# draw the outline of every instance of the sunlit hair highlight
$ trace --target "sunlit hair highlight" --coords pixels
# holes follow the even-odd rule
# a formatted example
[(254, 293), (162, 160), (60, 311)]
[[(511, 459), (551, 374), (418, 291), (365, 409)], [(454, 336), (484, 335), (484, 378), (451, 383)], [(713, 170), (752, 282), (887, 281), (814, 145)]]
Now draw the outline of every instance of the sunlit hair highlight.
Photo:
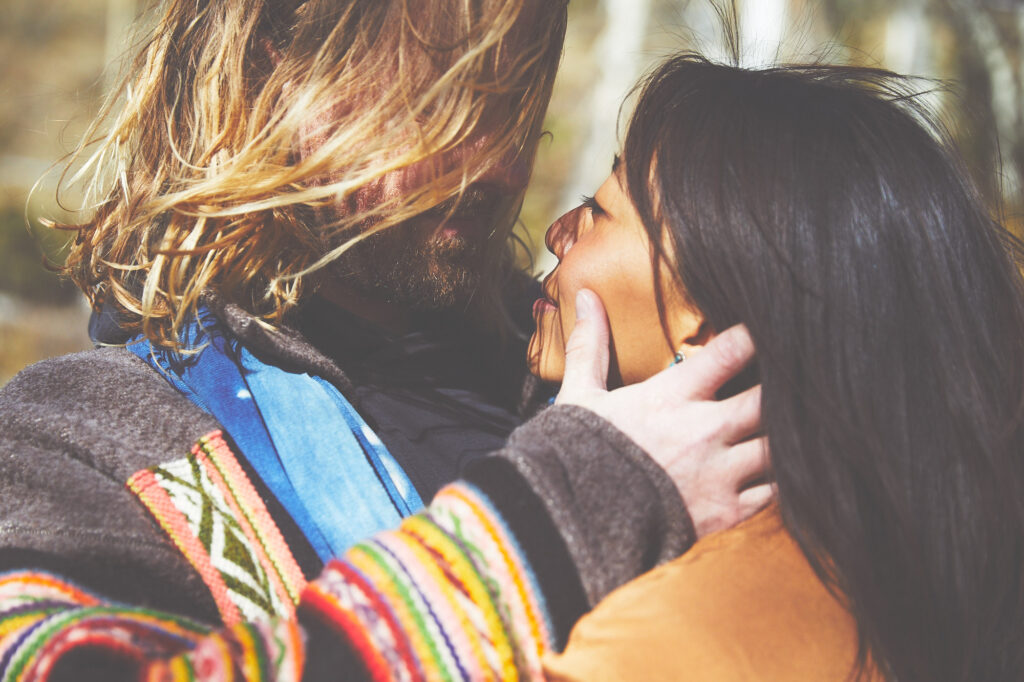
[[(118, 91), (114, 92), (68, 164), (61, 186), (86, 185), (85, 218), (57, 227), (78, 231), (64, 268), (95, 306), (114, 304), (124, 328), (171, 348), (206, 290), (212, 291), (274, 325), (312, 288), (314, 273), (366, 236), (394, 226), (457, 195), (499, 159), (522, 154), (531, 162), (559, 60), (565, 27), (565, 3), (497, 0), (431, 0), (428, 12), (410, 0), (240, 0), (222, 1), (170, 0), (155, 8), (148, 32)], [(504, 319), (495, 272), (511, 267), (508, 241), (522, 197), (496, 223), (487, 247), (484, 279), (473, 303), (496, 323)], [(415, 165), (426, 167), (422, 182), (400, 196), (382, 195), (372, 202), (356, 200), (389, 172)]]

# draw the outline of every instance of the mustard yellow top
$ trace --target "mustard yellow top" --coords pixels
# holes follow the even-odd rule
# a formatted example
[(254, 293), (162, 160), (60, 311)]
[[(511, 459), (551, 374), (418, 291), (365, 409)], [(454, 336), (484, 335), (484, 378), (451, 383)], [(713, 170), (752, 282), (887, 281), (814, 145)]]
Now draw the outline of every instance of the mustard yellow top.
[(547, 680), (575, 680), (593, 682), (608, 680), (680, 681), (691, 680), (722, 682), (765, 680), (821, 682), (847, 680), (856, 655), (855, 623), (847, 610), (825, 589), (782, 524), (776, 507), (768, 508), (735, 528), (705, 537), (683, 556), (648, 573), (613, 592), (575, 626), (564, 654), (545, 658)]

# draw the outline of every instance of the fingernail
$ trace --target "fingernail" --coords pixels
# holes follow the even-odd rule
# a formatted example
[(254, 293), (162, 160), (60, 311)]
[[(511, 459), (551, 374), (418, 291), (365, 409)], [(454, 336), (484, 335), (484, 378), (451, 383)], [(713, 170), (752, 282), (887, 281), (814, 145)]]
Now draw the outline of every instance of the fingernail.
[(577, 292), (575, 299), (576, 321), (584, 320), (594, 315), (594, 305), (593, 294), (588, 290), (582, 289)]

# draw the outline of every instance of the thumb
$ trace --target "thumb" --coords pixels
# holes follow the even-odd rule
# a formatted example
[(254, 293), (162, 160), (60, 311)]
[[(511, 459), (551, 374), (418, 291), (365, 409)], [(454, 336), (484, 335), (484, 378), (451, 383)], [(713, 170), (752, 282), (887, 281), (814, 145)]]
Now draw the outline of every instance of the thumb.
[(597, 295), (586, 289), (582, 289), (577, 293), (575, 304), (576, 318), (574, 327), (565, 347), (566, 356), (563, 382), (558, 398), (558, 402), (571, 402), (576, 396), (597, 390), (604, 391), (606, 387), (609, 359), (609, 330), (605, 311)]

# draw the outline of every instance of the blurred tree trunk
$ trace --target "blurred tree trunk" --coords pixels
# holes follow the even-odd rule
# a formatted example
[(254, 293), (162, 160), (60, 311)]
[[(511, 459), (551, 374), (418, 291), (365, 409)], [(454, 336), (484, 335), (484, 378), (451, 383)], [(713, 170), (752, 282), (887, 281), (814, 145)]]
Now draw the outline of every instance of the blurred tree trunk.
[(739, 24), (741, 63), (745, 66), (755, 68), (774, 65), (780, 61), (782, 43), (785, 37), (788, 20), (788, 10), (789, 0), (745, 0), (740, 6)]
[(1024, 12), (1017, 8), (1018, 22), (1000, 22), (997, 14), (974, 3), (961, 0), (942, 0), (936, 4), (936, 10), (946, 19), (956, 38), (956, 78), (967, 125), (958, 141), (981, 189), (993, 206), (1003, 203), (1011, 207), (1020, 207), (1021, 179), (1024, 175), (1024, 135), (1022, 129), (1022, 88), (1020, 61), (1021, 23), (1024, 19)]
[[(942, 102), (960, 150), (981, 192), (992, 206), (1004, 206), (1012, 210), (1021, 210), (1024, 169), (1024, 74), (1021, 64), (1024, 35), (1024, 8), (1018, 0), (821, 0), (821, 8), (834, 36), (867, 57), (868, 64), (880, 58), (882, 66), (901, 73), (930, 76), (952, 81), (955, 96)], [(886, 32), (883, 54), (871, 55), (874, 45), (856, 40), (866, 36), (863, 28), (884, 19)]]
[(929, 63), (933, 58), (932, 50), (934, 33), (934, 27), (929, 24), (923, 0), (912, 0), (892, 10), (886, 19), (884, 53), (884, 62), (887, 68), (902, 74), (925, 75), (932, 71), (929, 67)]

